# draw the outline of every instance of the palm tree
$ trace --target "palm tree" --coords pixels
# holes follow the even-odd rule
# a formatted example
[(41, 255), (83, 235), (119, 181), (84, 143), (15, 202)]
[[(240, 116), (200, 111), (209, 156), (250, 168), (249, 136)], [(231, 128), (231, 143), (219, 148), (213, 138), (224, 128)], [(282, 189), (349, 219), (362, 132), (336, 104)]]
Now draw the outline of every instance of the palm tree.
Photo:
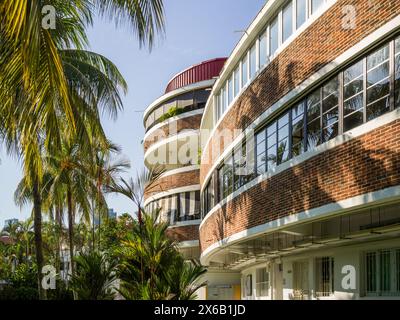
[(104, 255), (96, 251), (91, 251), (87, 253), (82, 253), (78, 256), (75, 259), (77, 266), (77, 272), (72, 277), (70, 284), (71, 288), (76, 292), (78, 300), (110, 300), (114, 299), (115, 293), (113, 286), (117, 278), (116, 275), (116, 268), (117, 264), (115, 260), (111, 259)]
[[(113, 161), (112, 157), (113, 153), (117, 153), (120, 151), (118, 147), (110, 142), (108, 142), (105, 146), (97, 145), (94, 150), (93, 156), (86, 165), (88, 169), (88, 173), (91, 178), (91, 186), (92, 194), (94, 194), (94, 201), (98, 216), (99, 232), (99, 237), (98, 241), (100, 249), (101, 235), (101, 217), (108, 216), (108, 209), (105, 194), (109, 192), (112, 186), (116, 185), (116, 181), (123, 172), (130, 167), (130, 162), (124, 159), (120, 159)], [(93, 225), (93, 251), (95, 246), (95, 240), (94, 231), (95, 223), (94, 210), (92, 220)]]
[[(141, 44), (147, 44), (151, 47), (156, 31), (163, 31), (163, 11), (162, 0), (146, 0), (137, 2), (136, 0), (100, 0), (96, 1), (82, 0), (64, 1), (48, 0), (46, 4), (55, 6), (57, 15), (57, 29), (51, 30), (41, 27), (42, 17), (41, 10), (44, 3), (40, 0), (5, 0), (0, 3), (0, 87), (0, 137), (6, 144), (9, 151), (15, 151), (24, 160), (24, 170), (26, 181), (31, 185), (33, 202), (36, 257), (39, 271), (43, 264), (42, 239), (41, 233), (42, 223), (42, 200), (40, 194), (43, 187), (42, 177), (43, 167), (42, 155), (44, 150), (50, 153), (61, 146), (60, 122), (65, 121), (72, 134), (84, 134), (87, 120), (96, 118), (98, 105), (89, 105), (87, 97), (93, 97), (89, 101), (95, 101), (102, 96), (98, 91), (88, 92), (91, 82), (96, 77), (85, 78), (86, 82), (74, 81), (84, 78), (74, 63), (74, 57), (88, 67), (93, 66), (107, 76), (114, 72), (116, 68), (109, 68), (110, 64), (103, 59), (92, 54), (67, 51), (73, 47), (81, 49), (87, 45), (85, 28), (92, 23), (94, 11), (113, 20), (118, 24), (126, 22), (137, 35)], [(115, 78), (109, 77), (106, 84), (103, 77), (93, 84), (104, 91), (114, 91), (119, 85), (114, 82)], [(102, 133), (101, 124), (92, 125), (92, 133)], [(39, 272), (38, 285), (41, 281), (41, 272)], [(40, 298), (44, 294), (40, 289)], [(68, 78), (68, 71), (73, 77)], [(105, 101), (109, 102), (104, 95)]]
[(199, 283), (199, 278), (207, 271), (201, 266), (196, 266), (184, 260), (180, 254), (175, 243), (168, 238), (166, 232), (169, 224), (163, 223), (157, 223), (159, 211), (152, 214), (144, 214), (142, 224), (134, 222), (133, 232), (117, 252), (121, 262), (119, 268), (119, 278), (121, 279), (120, 292), (127, 300), (186, 300), (195, 298), (195, 292), (207, 283)]

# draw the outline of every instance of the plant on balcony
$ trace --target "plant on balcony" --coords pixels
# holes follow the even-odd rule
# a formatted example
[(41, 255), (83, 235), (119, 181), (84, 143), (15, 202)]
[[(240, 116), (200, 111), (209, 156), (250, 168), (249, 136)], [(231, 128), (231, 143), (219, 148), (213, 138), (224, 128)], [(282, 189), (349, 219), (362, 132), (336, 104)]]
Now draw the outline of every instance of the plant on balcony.
[(168, 111), (159, 118), (159, 121), (162, 122), (168, 119), (176, 116), (183, 113), (185, 109), (176, 107), (171, 107)]

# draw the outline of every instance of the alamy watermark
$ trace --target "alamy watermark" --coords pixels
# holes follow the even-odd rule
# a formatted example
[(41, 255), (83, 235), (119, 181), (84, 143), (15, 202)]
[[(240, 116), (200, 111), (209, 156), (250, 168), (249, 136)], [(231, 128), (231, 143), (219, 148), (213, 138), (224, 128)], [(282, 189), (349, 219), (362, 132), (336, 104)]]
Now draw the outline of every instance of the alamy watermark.
[(52, 29), (52, 30), (56, 29), (56, 10), (54, 6), (48, 5), (44, 5), (41, 12), (42, 14), (42, 28), (46, 30)]

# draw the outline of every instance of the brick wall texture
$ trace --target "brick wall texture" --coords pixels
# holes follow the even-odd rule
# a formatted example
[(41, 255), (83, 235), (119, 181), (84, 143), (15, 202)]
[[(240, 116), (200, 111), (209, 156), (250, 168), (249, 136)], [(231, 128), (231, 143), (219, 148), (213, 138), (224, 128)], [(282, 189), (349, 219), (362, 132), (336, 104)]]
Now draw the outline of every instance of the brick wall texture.
[(197, 225), (190, 225), (192, 226), (172, 227), (167, 230), (167, 236), (171, 239), (179, 242), (197, 240), (199, 239), (199, 226)]
[(146, 189), (145, 194), (145, 199), (146, 199), (158, 193), (167, 191), (169, 190), (187, 186), (195, 185), (199, 183), (199, 170), (190, 171), (163, 177), (159, 179), (150, 187)]
[[(314, 157), (305, 162), (276, 175), (245, 192), (211, 215), (204, 223), (200, 231), (200, 239), (202, 251), (218, 241), (236, 233), (279, 218), (366, 193), (375, 191), (400, 184), (400, 119)], [(268, 108), (290, 91), (323, 67), (387, 22), (400, 14), (400, 1), (396, 0), (379, 1), (371, 0), (339, 0), (334, 6), (307, 29), (286, 48), (259, 76), (249, 87), (230, 110), (217, 129), (245, 129)], [(212, 139), (207, 149), (203, 151), (203, 156), (200, 173), (201, 185), (215, 160), (210, 157), (212, 145), (220, 144), (221, 151), (225, 147), (222, 140)], [(344, 5), (354, 5), (357, 13), (355, 29), (347, 30), (342, 28), (343, 9)]]
[[(323, 67), (359, 42), (374, 31), (395, 17), (400, 14), (400, 0), (340, 0), (326, 12), (300, 35), (272, 61), (239, 98), (235, 104), (229, 111), (216, 130), (214, 137), (218, 137), (218, 132), (225, 129), (232, 130), (232, 135), (237, 134), (237, 129), (244, 130), (267, 109), (301, 83)], [(203, 184), (206, 176), (218, 156), (213, 150), (225, 150), (224, 139), (212, 139), (203, 153), (200, 177), (200, 183)], [(347, 5), (353, 5), (356, 9), (356, 22), (355, 29), (346, 29), (342, 28), (343, 8)]]

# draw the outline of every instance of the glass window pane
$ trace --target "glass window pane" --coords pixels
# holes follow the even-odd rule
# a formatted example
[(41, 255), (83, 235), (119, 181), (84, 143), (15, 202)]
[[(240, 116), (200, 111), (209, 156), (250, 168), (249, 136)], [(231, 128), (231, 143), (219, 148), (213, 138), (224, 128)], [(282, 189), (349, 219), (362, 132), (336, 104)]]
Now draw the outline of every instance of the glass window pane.
[(312, 0), (311, 3), (311, 11), (313, 15), (323, 4), (324, 4), (325, 0)]
[(379, 49), (367, 57), (367, 69), (370, 70), (388, 59), (389, 57), (389, 46), (387, 45)]
[(345, 116), (357, 110), (359, 110), (363, 108), (363, 94), (360, 94), (344, 102), (344, 116)]
[(289, 160), (289, 139), (288, 137), (283, 140), (281, 140), (278, 144), (278, 151), (277, 158), (278, 164), (284, 163), (285, 162)]
[(272, 145), (274, 146), (269, 147), (267, 151), (267, 170), (269, 171), (273, 170), (276, 166), (277, 160), (277, 150), (276, 145)]
[(252, 79), (255, 75), (258, 69), (257, 65), (256, 56), (257, 58), (256, 49), (256, 44), (254, 44), (252, 48), (250, 50), (250, 79)]
[(344, 86), (344, 98), (345, 100), (356, 95), (357, 94), (363, 91), (364, 78), (365, 77), (361, 76), (360, 77)]
[(275, 55), (273, 54), (277, 51), (279, 44), (279, 39), (278, 30), (279, 32), (278, 23), (278, 15), (273, 21), (270, 26), (270, 55)]
[(344, 72), (344, 84), (347, 84), (357, 78), (363, 74), (363, 62), (362, 60), (347, 68)]
[(301, 154), (304, 150), (304, 103), (301, 103), (293, 108), (292, 109), (292, 155), (293, 157)]
[[(395, 58), (395, 108), (400, 107), (400, 51), (398, 52)], [(399, 43), (398, 46), (400, 47), (400, 40), (397, 40), (395, 41)], [(400, 48), (399, 48), (396, 50), (400, 50)]]
[(307, 149), (308, 151), (312, 150), (321, 143), (321, 129), (320, 120), (318, 117), (316, 120), (307, 123)]
[(266, 136), (266, 132), (265, 129), (256, 134), (256, 145), (257, 165), (257, 174), (261, 174), (265, 173), (266, 169), (266, 153), (265, 155), (266, 149), (266, 144), (265, 140)]
[(230, 105), (233, 100), (233, 81), (231, 77), (228, 81), (228, 103), (226, 104)]
[(365, 258), (366, 266), (366, 291), (369, 293), (374, 293), (377, 291), (376, 278), (377, 273), (376, 266), (377, 266), (376, 259), (376, 252), (366, 253), (366, 260)]
[(339, 87), (338, 81), (338, 77), (335, 77), (323, 86), (323, 93), (322, 91), (323, 97), (323, 103), (322, 101), (323, 112), (325, 112), (333, 108), (334, 107), (338, 106), (339, 98), (338, 86)]
[(344, 125), (343, 123), (344, 128), (344, 132), (345, 132), (354, 128), (362, 124), (363, 122), (363, 113), (362, 109), (355, 112), (344, 118)]
[(292, 2), (290, 2), (283, 10), (282, 14), (283, 20), (283, 42), (285, 41), (290, 37), (293, 32), (293, 11)]
[(240, 89), (240, 74), (239, 65), (234, 72), (234, 94), (235, 98), (239, 93)]
[(307, 0), (297, 0), (297, 21), (297, 28), (298, 28), (306, 21), (307, 17), (306, 4)]
[[(322, 133), (323, 135), (323, 141), (328, 141), (338, 136), (339, 124), (337, 120), (335, 123), (331, 125), (324, 128)], [(336, 119), (338, 119), (337, 117)]]
[(259, 43), (259, 51), (260, 67), (264, 66), (267, 62), (267, 33), (265, 32), (260, 36)]
[(226, 108), (226, 100), (227, 102), (226, 95), (225, 83), (224, 86), (221, 90), (221, 101), (220, 99), (221, 103), (221, 115), (225, 112)]
[(390, 99), (389, 94), (390, 92), (389, 72), (389, 46), (387, 45), (367, 57), (367, 66), (368, 70), (367, 75), (367, 106), (366, 110), (367, 114), (367, 121), (375, 118), (390, 110)]
[(248, 62), (247, 53), (242, 61), (242, 87), (243, 87), (247, 84), (248, 80)]
[(380, 252), (380, 291), (383, 292), (390, 292), (391, 290), (391, 253), (389, 250), (385, 250)]

